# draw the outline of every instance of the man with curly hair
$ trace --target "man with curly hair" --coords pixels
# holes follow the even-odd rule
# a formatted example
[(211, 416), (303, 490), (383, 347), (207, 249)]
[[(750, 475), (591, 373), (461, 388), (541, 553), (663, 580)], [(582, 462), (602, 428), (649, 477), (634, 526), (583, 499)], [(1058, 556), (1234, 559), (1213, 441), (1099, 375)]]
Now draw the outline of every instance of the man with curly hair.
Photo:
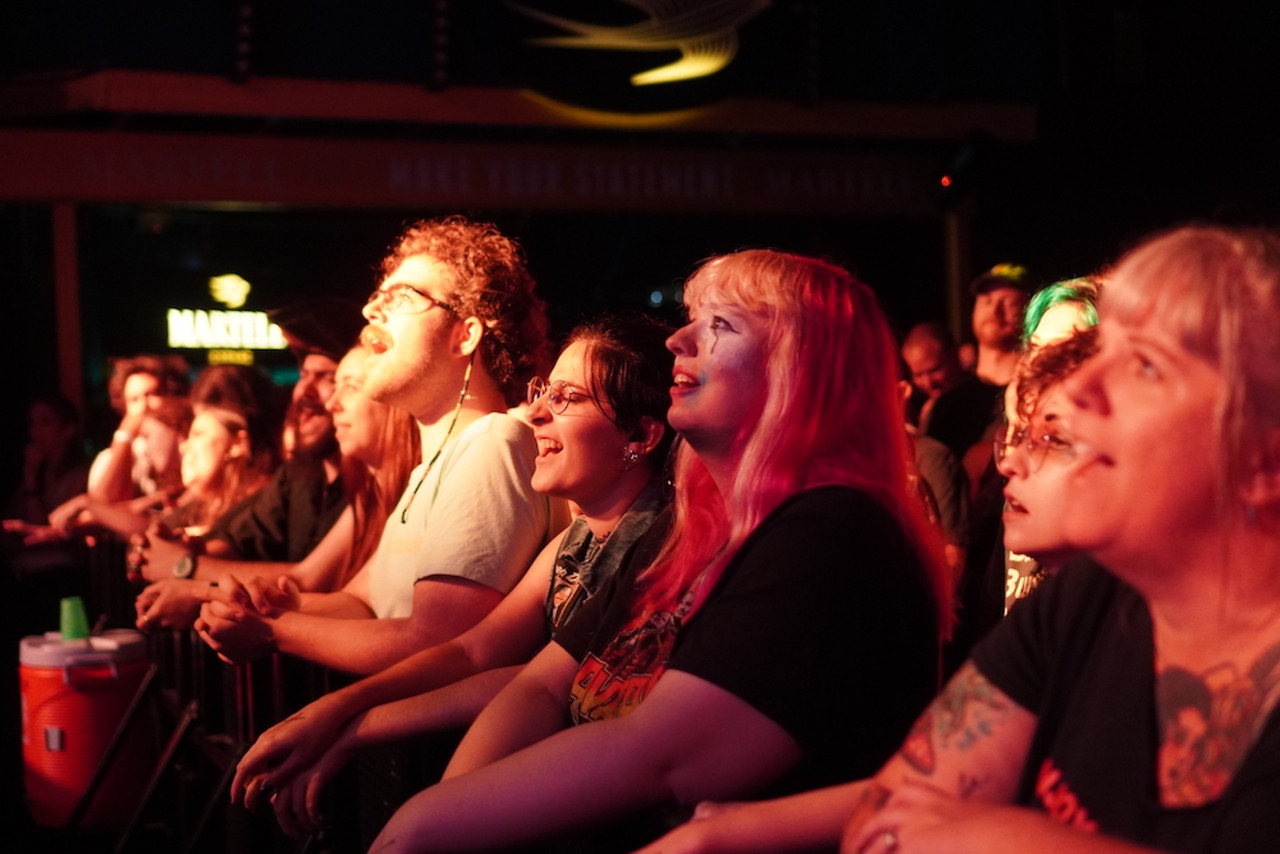
[(382, 264), (382, 279), (362, 311), (368, 324), (360, 337), (369, 351), (364, 388), (375, 400), (411, 411), (419, 425), (423, 458), (388, 521), (373, 556), (343, 589), (332, 593), (298, 595), (288, 582), (243, 588), (231, 578), (219, 582), (218, 598), (206, 605), (195, 627), (212, 646), (231, 660), (245, 660), (275, 649), (349, 672), (374, 673), (424, 647), (446, 641), (478, 622), (503, 598), (548, 539), (567, 520), (529, 486), (537, 447), (528, 427), (504, 411), (522, 399), (526, 382), (546, 365), (548, 351), (546, 314), (517, 245), (490, 225), (451, 217), (415, 223), (401, 234)]

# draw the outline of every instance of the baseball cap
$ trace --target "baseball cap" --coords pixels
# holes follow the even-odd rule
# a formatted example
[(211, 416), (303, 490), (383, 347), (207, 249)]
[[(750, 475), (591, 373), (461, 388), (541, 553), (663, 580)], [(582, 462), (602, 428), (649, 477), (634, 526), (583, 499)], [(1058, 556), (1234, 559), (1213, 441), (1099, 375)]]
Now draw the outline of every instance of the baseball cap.
[(290, 347), (299, 359), (310, 354), (320, 354), (339, 362), (356, 341), (365, 324), (360, 305), (352, 300), (338, 297), (315, 297), (288, 304), (267, 312), (269, 318), (281, 328)]
[(1030, 294), (1033, 289), (1028, 271), (1025, 266), (1010, 262), (1002, 262), (992, 267), (975, 278), (969, 286), (970, 294), (975, 296), (984, 292), (998, 288), (1014, 288)]

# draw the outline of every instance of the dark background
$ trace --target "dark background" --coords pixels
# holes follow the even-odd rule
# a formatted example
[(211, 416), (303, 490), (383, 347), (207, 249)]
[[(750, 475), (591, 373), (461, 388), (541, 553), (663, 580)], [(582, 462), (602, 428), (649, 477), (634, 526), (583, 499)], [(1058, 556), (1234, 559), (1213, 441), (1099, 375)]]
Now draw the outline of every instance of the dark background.
[[(671, 60), (675, 53), (598, 52), (545, 47), (530, 40), (563, 33), (498, 0), (318, 2), (10, 0), (0, 12), (0, 105), (26, 87), (114, 68), (190, 72), (244, 80), (273, 77), (405, 82), (440, 91), (469, 86), (524, 88), (570, 104), (633, 115), (746, 98), (795, 104), (1019, 104), (1036, 109), (1037, 137), (1026, 143), (1003, 142), (980, 130), (953, 140), (885, 138), (874, 127), (855, 137), (567, 128), (518, 128), (496, 115), (480, 127), (441, 127), (428, 121), (374, 124), (232, 116), (208, 117), (73, 112), (35, 118), (5, 113), (0, 127), (406, 140), (544, 141), (619, 147), (670, 146), (718, 151), (898, 151), (927, 154), (955, 182), (928, 216), (880, 217), (822, 214), (776, 216), (658, 211), (212, 209), (188, 206), (82, 205), (78, 211), (86, 405), (91, 438), (100, 442), (113, 426), (103, 389), (108, 357), (163, 348), (163, 306), (216, 308), (207, 295), (208, 276), (235, 271), (253, 283), (252, 309), (320, 293), (359, 298), (374, 286), (376, 262), (403, 222), (454, 211), (490, 219), (523, 242), (558, 333), (605, 309), (648, 306), (655, 289), (668, 301), (698, 259), (745, 246), (764, 245), (825, 256), (848, 266), (875, 288), (898, 327), (945, 314), (943, 213), (965, 212), (971, 275), (1001, 260), (1024, 262), (1040, 283), (1096, 269), (1143, 233), (1189, 219), (1273, 223), (1278, 179), (1275, 85), (1280, 81), (1280, 8), (1261, 2), (978, 0), (776, 0), (740, 26), (738, 57), (721, 73), (702, 81), (637, 89), (628, 76)], [(48, 204), (0, 202), (0, 256), (5, 262), (0, 338), (9, 405), (0, 485), (11, 482), (22, 436), (25, 398), (57, 383)], [(526, 5), (572, 19), (622, 26), (643, 17), (635, 7), (612, 0), (530, 0)]]

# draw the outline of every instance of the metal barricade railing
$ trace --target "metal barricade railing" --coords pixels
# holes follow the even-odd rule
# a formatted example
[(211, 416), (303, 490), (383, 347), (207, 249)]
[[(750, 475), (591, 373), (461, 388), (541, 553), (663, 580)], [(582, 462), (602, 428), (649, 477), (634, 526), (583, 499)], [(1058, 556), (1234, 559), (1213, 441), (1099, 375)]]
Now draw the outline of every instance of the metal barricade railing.
[[(148, 633), (149, 647), (156, 672), (144, 704), (159, 723), (158, 743), (167, 743), (138, 813), (120, 840), (119, 851), (152, 850), (159, 844), (167, 851), (264, 852), (271, 854), (365, 850), (390, 815), (410, 796), (438, 779), (461, 734), (452, 733), (368, 752), (332, 781), (325, 796), (329, 805), (324, 833), (300, 843), (283, 836), (269, 812), (257, 816), (229, 803), (228, 788), (237, 760), (264, 730), (351, 677), (279, 654), (244, 665), (226, 665), (192, 631), (154, 630)], [(124, 545), (119, 540), (102, 539), (92, 550), (90, 611), (111, 628), (134, 625), (134, 600), (141, 587), (125, 580)]]

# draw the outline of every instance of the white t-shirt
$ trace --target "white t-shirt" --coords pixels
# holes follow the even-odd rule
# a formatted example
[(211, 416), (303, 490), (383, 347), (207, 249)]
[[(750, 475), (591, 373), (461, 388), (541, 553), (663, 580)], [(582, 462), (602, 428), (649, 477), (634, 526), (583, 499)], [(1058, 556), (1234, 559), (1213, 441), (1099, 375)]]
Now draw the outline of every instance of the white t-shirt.
[[(467, 426), (443, 453), (418, 487), (426, 462), (413, 470), (405, 491), (388, 520), (369, 564), (370, 605), (378, 618), (406, 617), (412, 613), (413, 585), (420, 579), (443, 575), (466, 578), (506, 593), (515, 585), (545, 543), (568, 522), (562, 503), (538, 494), (530, 487), (537, 445), (528, 426), (503, 413), (490, 413)], [(400, 522), (407, 505), (407, 522)]]

